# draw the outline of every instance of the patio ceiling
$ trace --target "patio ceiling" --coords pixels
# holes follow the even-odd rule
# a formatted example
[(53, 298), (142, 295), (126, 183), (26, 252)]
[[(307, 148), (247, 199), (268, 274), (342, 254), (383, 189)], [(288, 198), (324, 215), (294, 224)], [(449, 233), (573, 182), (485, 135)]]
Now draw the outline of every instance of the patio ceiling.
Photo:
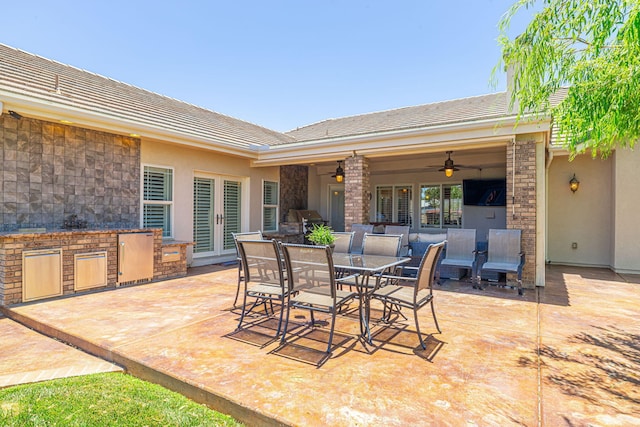
[[(445, 150), (437, 152), (411, 154), (391, 155), (369, 158), (370, 175), (384, 175), (435, 172), (444, 165), (446, 157)], [(463, 166), (467, 169), (474, 169), (479, 171), (506, 167), (506, 144), (499, 146), (492, 146), (485, 148), (453, 150), (451, 156), (456, 166)], [(330, 175), (335, 173), (337, 163), (334, 161), (311, 162), (306, 165), (317, 167), (318, 175)]]

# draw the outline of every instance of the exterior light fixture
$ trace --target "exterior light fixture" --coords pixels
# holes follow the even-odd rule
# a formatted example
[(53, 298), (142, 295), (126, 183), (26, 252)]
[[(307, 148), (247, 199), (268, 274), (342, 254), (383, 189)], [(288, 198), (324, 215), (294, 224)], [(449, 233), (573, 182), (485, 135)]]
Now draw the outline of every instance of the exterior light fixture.
[(455, 167), (453, 160), (451, 160), (450, 156), (452, 152), (453, 151), (447, 151), (448, 158), (445, 160), (444, 167), (439, 169), (439, 171), (443, 171), (445, 172), (445, 176), (449, 178), (449, 177), (453, 176), (454, 172), (454, 171), (458, 171), (459, 169)]
[(574, 172), (573, 176), (569, 182), (570, 188), (570, 190), (574, 193), (579, 189), (579, 185), (580, 183), (577, 179)]
[(342, 161), (336, 161), (338, 162), (338, 166), (334, 175), (331, 176), (336, 179), (336, 182), (341, 183), (344, 181), (345, 172), (344, 171), (341, 165), (342, 163)]
[(22, 115), (12, 110), (8, 110), (8, 114), (13, 118), (19, 120), (22, 118)]

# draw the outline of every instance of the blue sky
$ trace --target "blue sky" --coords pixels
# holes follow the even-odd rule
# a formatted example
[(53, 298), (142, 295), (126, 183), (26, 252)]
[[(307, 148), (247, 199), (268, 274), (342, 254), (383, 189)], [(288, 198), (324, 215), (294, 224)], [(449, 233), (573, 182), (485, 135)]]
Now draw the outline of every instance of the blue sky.
[[(495, 89), (489, 86), (490, 73), (500, 56), (497, 24), (501, 16), (515, 0), (436, 0), (408, 1), (314, 0), (140, 1), (133, 0), (89, 1), (7, 1), (2, 7), (1, 43), (276, 130), (284, 131), (326, 119), (484, 94), (506, 89), (503, 76)], [(527, 11), (512, 24), (511, 35), (523, 31), (531, 15)]]

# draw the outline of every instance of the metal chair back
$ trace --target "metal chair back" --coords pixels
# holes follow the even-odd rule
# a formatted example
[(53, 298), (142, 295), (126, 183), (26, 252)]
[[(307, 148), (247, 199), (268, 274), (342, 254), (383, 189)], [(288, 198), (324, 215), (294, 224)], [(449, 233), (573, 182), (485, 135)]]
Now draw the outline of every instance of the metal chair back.
[(389, 234), (402, 235), (401, 247), (400, 248), (399, 256), (407, 256), (409, 252), (409, 237), (410, 227), (406, 226), (386, 225), (385, 228), (385, 234)]
[(334, 245), (334, 252), (341, 253), (350, 253), (353, 239), (355, 232), (334, 232), (332, 233), (335, 238)]
[(432, 294), (433, 284), (435, 280), (435, 275), (438, 261), (445, 243), (446, 242), (440, 242), (429, 246), (423, 257), (419, 268), (414, 290), (414, 299), (418, 296), (420, 291), (424, 289), (429, 289), (429, 294)]
[(400, 249), (403, 235), (377, 234), (367, 234), (364, 235), (363, 244), (363, 254), (368, 255), (398, 256)]
[(373, 233), (374, 226), (370, 224), (352, 224), (351, 229), (354, 233), (354, 236), (352, 242), (351, 253), (362, 253), (363, 247), (363, 243), (364, 235), (368, 233)]
[(488, 237), (488, 249), (487, 262), (492, 263), (505, 263), (518, 265), (521, 261), (521, 230), (517, 229), (490, 229)]
[(474, 261), (476, 254), (476, 229), (459, 229), (451, 228), (447, 230), (446, 251), (446, 259), (453, 260)]
[(263, 284), (272, 284), (284, 287), (284, 278), (281, 259), (277, 241), (273, 240), (238, 240), (237, 244), (240, 251), (244, 273), (245, 282), (249, 285), (256, 282)]

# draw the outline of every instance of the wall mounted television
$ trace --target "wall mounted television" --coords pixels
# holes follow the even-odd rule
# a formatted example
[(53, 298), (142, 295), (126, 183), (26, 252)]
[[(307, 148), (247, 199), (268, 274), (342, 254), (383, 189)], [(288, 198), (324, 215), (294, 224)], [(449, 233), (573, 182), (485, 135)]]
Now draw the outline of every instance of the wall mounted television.
[(463, 180), (463, 201), (464, 205), (475, 206), (506, 206), (506, 179), (490, 179), (484, 180), (472, 179), (470, 180)]

